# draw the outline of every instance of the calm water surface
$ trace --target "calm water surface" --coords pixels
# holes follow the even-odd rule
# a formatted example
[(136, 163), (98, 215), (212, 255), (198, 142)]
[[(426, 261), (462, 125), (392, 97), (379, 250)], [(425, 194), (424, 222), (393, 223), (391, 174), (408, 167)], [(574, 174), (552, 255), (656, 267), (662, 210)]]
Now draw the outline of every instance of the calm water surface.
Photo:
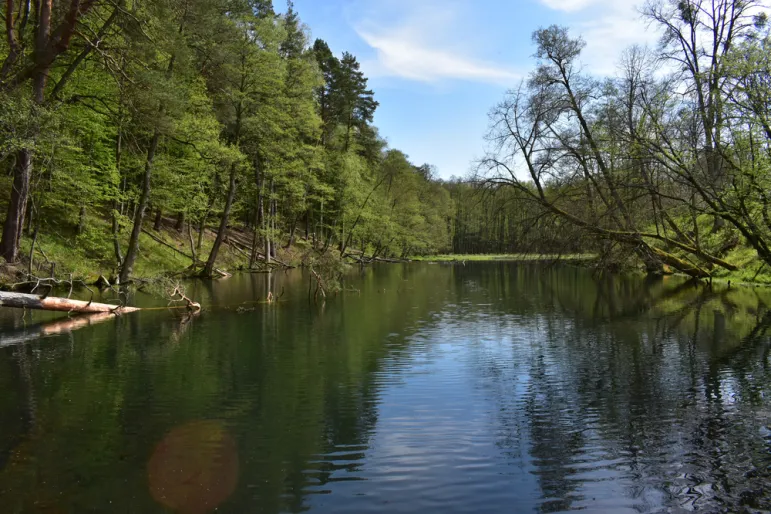
[[(139, 512), (352, 512), (557, 512), (583, 509), (593, 512), (766, 512), (771, 510), (771, 290), (737, 288), (709, 290), (674, 278), (650, 281), (640, 277), (595, 277), (583, 270), (508, 263), (469, 263), (465, 266), (419, 264), (382, 266), (350, 275), (343, 294), (319, 304), (308, 303), (308, 278), (300, 272), (239, 276), (220, 282), (191, 284), (187, 291), (209, 308), (191, 320), (178, 311), (150, 310), (113, 319), (62, 320), (47, 313), (0, 312), (0, 513)], [(270, 291), (281, 296), (278, 304), (255, 303)]]

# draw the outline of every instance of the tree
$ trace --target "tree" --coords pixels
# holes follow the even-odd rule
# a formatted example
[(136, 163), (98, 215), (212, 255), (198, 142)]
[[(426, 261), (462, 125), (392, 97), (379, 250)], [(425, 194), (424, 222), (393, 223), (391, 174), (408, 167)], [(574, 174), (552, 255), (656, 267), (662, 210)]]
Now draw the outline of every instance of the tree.
[[(538, 66), (527, 82), (514, 91), (491, 113), (492, 127), (489, 137), (494, 149), (483, 161), (483, 169), (493, 173), (488, 178), (489, 184), (511, 184), (551, 214), (580, 228), (597, 238), (627, 246), (644, 262), (648, 271), (656, 272), (665, 264), (693, 276), (702, 277), (710, 275), (705, 267), (652, 244), (652, 240), (657, 240), (697, 258), (708, 266), (717, 265), (731, 270), (737, 267), (696, 246), (646, 229), (651, 220), (633, 214), (640, 211), (639, 175), (635, 175), (629, 159), (622, 158), (626, 143), (616, 136), (624, 131), (624, 118), (613, 84), (602, 85), (580, 73), (578, 61), (583, 44), (581, 39), (571, 38), (565, 28), (553, 26), (534, 32), (533, 39), (537, 47)], [(521, 158), (534, 187), (523, 181), (515, 171)]]
[[(771, 263), (771, 224), (759, 222), (765, 212), (764, 185), (766, 178), (759, 175), (758, 159), (760, 147), (750, 142), (754, 129), (741, 117), (732, 116), (732, 110), (763, 113), (768, 102), (763, 86), (748, 96), (744, 85), (762, 86), (764, 72), (762, 60), (752, 59), (753, 51), (740, 57), (741, 53), (763, 37), (757, 33), (767, 25), (761, 2), (750, 0), (725, 0), (706, 2), (701, 0), (669, 1), (649, 1), (643, 13), (664, 31), (660, 46), (661, 56), (676, 67), (676, 73), (668, 79), (668, 89), (659, 91), (659, 95), (646, 97), (645, 111), (652, 121), (652, 129), (647, 137), (639, 137), (654, 160), (666, 169), (672, 179), (690, 187), (702, 204), (695, 207), (713, 216), (719, 222), (725, 221), (735, 227), (766, 263)], [(686, 92), (683, 96), (670, 93), (681, 88)], [(747, 57), (744, 65), (738, 68), (734, 64)], [(760, 202), (753, 201), (759, 194)]]
[[(39, 3), (21, 2), (17, 5), (13, 0), (5, 2), (6, 40), (8, 44), (7, 54), (0, 69), (0, 89), (9, 95), (23, 87), (31, 86), (32, 117), (39, 116), (46, 102), (46, 88), (53, 64), (67, 52), (76, 33), (76, 27), (95, 7), (95, 0), (71, 0), (60, 4), (51, 0), (44, 0)], [(34, 164), (34, 142), (36, 138), (33, 133), (28, 144), (16, 151), (13, 169), (13, 182), (0, 247), (0, 254), (9, 262), (15, 262), (17, 258), (30, 190), (30, 185)], [(71, 66), (77, 67), (78, 62), (74, 60)], [(36, 10), (31, 12), (33, 6)]]

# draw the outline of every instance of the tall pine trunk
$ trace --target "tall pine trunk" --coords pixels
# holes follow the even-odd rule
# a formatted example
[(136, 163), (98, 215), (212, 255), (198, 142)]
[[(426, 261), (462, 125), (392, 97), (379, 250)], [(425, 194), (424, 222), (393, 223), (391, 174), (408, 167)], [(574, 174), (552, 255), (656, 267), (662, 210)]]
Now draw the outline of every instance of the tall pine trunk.
[(207, 261), (203, 270), (202, 275), (206, 277), (211, 277), (213, 273), (215, 262), (227, 229), (228, 222), (230, 213), (234, 199), (236, 190), (236, 166), (234, 163), (231, 168), (228, 193), (225, 208), (222, 215), (219, 229)]
[[(33, 148), (23, 148), (16, 153), (16, 160), (13, 170), (13, 185), (6, 218), (3, 229), (3, 235), (0, 241), (0, 252), (7, 262), (16, 262), (18, 258), (19, 248), (30, 190), (30, 184), (33, 167)], [(35, 39), (35, 57), (38, 68), (32, 77), (32, 95), (34, 103), (40, 106), (45, 102), (45, 88), (51, 63), (42, 59), (46, 58), (43, 53), (49, 42), (53, 7), (52, 0), (42, 0), (39, 5)], [(33, 134), (32, 140), (37, 139), (37, 134)], [(12, 13), (6, 13), (7, 17)]]
[[(112, 205), (111, 221), (113, 248), (118, 268), (122, 266), (123, 260), (123, 256), (120, 244), (120, 226), (118, 218), (119, 214), (122, 215), (123, 207), (122, 201), (120, 204), (116, 198)], [(115, 156), (116, 160), (116, 168), (119, 177), (122, 177), (122, 170), (121, 166), (122, 160), (122, 127), (120, 124), (116, 138)], [(125, 178), (122, 179), (121, 194), (125, 188)]]
[[(42, 0), (30, 3), (34, 9), (34, 46), (30, 46), (29, 51), (34, 60), (34, 67), (23, 70), (15, 77), (9, 80), (8, 75), (23, 50), (17, 35), (22, 30), (30, 13), (30, 4), (22, 1), (24, 16), (14, 16), (13, 2), (6, 2), (5, 22), (9, 51), (0, 71), (0, 77), (5, 85), (11, 83), (13, 87), (25, 86), (28, 77), (32, 83), (32, 100), (38, 106), (45, 104), (45, 89), (51, 67), (58, 56), (67, 51), (75, 28), (81, 18), (87, 14), (96, 2), (81, 2), (72, 0), (67, 14), (62, 22), (58, 24), (53, 37), (51, 31), (54, 8), (53, 0)], [(0, 254), (9, 262), (17, 261), (19, 247), (30, 190), (30, 184), (33, 167), (33, 147), (38, 134), (34, 132), (31, 136), (32, 143), (27, 147), (17, 151), (13, 172), (13, 181), (6, 218), (0, 243)], [(74, 68), (80, 62), (76, 62), (70, 66)]]

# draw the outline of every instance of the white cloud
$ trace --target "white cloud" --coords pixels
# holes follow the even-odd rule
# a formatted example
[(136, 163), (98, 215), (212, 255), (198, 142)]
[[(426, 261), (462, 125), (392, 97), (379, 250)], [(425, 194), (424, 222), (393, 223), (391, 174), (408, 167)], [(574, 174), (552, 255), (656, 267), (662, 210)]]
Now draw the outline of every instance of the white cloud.
[[(445, 80), (458, 80), (509, 85), (521, 76), (510, 68), (477, 58), (469, 54), (469, 48), (473, 47), (472, 34), (460, 21), (462, 17), (462, 5), (456, 2), (424, 0), (418, 3), (397, 1), (389, 5), (399, 5), (396, 16), (385, 12), (370, 11), (354, 23), (357, 34), (376, 52), (376, 59), (363, 62), (369, 75), (395, 77), (424, 82), (437, 82)], [(451, 42), (464, 41), (462, 46)]]
[[(602, 0), (540, 0), (543, 4), (552, 9), (568, 12), (573, 12), (581, 10), (598, 3), (602, 2)], [(625, 0), (619, 0), (623, 2)]]
[(588, 66), (588, 71), (597, 75), (609, 75), (614, 73), (624, 50), (635, 44), (644, 45), (655, 45), (659, 37), (658, 32), (648, 28), (645, 21), (635, 16), (636, 13), (612, 13), (594, 20), (576, 24), (576, 29), (580, 31), (587, 44), (581, 60)]
[(552, 9), (568, 13), (567, 22), (575, 35), (581, 35), (587, 44), (582, 56), (582, 61), (586, 66), (588, 72), (597, 75), (609, 75), (615, 72), (623, 50), (635, 44), (646, 45), (654, 45), (660, 36), (655, 30), (649, 27), (647, 23), (641, 16), (638, 9), (643, 0), (539, 0), (542, 4)]
[(378, 60), (374, 74), (393, 76), (425, 82), (433, 82), (445, 79), (457, 79), (481, 82), (502, 83), (510, 83), (520, 76), (508, 69), (456, 55), (453, 53), (424, 46), (421, 42), (400, 37), (398, 33), (377, 35), (359, 31), (359, 35), (373, 48), (377, 51)]

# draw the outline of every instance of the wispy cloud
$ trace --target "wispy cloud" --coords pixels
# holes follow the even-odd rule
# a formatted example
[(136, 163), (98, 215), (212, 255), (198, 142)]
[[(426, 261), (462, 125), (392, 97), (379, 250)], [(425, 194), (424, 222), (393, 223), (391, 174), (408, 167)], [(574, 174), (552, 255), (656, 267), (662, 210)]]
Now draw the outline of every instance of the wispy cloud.
[[(437, 82), (449, 80), (460, 80), (499, 84), (510, 84), (522, 75), (506, 66), (480, 59), (469, 53), (469, 48), (473, 48), (473, 33), (461, 22), (461, 6), (457, 2), (426, 0), (422, 2), (399, 2), (398, 14), (371, 11), (354, 22), (355, 31), (375, 52), (375, 59), (365, 63), (368, 73), (373, 76), (395, 77), (422, 82)], [(462, 40), (463, 46), (456, 44)]]
[(581, 35), (587, 44), (582, 56), (582, 60), (590, 72), (596, 75), (612, 75), (616, 69), (623, 50), (635, 44), (648, 45), (655, 44), (660, 34), (650, 27), (640, 14), (638, 9), (643, 0), (539, 0), (544, 5), (552, 9), (568, 13), (568, 23), (575, 35)]
[(376, 50), (378, 58), (375, 73), (426, 82), (433, 82), (445, 79), (454, 79), (498, 83), (510, 83), (518, 78), (518, 74), (508, 69), (457, 55), (445, 51), (424, 46), (421, 42), (402, 38), (395, 34), (391, 35), (386, 33), (380, 35), (359, 31), (359, 35), (364, 39), (366, 43)]
[[(541, 3), (552, 9), (568, 12), (573, 12), (581, 10), (598, 3), (602, 3), (603, 0), (541, 0)], [(617, 0), (622, 3), (626, 0)]]

